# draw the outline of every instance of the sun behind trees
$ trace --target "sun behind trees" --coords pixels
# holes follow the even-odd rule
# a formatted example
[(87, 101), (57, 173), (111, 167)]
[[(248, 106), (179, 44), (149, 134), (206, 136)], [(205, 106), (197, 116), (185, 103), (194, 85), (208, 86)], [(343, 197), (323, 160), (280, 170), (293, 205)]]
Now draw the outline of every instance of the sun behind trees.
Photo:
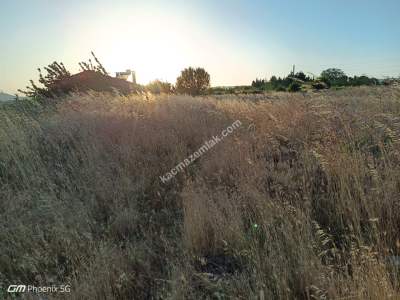
[(94, 62), (90, 58), (86, 63), (85, 61), (79, 62), (80, 72), (76, 74), (71, 74), (62, 62), (54, 62), (43, 68), (46, 74), (43, 73), (41, 68), (38, 68), (39, 75), (38, 84), (30, 79), (30, 85), (26, 87), (26, 90), (17, 90), (21, 93), (30, 98), (40, 101), (47, 99), (52, 99), (66, 96), (73, 92), (84, 93), (89, 91), (106, 92), (114, 91), (121, 94), (126, 94), (148, 92), (154, 94), (170, 94), (174, 93), (191, 95), (193, 96), (202, 95), (209, 91), (210, 87), (210, 75), (202, 68), (197, 68), (189, 67), (183, 70), (178, 78), (175, 86), (167, 81), (155, 80), (146, 85), (142, 85), (130, 82), (123, 79), (112, 77), (106, 70), (98, 58), (91, 52)]

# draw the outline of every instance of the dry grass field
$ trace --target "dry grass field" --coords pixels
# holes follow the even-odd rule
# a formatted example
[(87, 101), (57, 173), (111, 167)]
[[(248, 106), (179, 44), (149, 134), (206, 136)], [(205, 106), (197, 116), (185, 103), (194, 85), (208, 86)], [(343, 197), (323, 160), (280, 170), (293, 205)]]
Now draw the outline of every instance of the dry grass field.
[[(5, 291), (9, 284), (71, 284), (71, 293), (48, 295), (46, 299), (168, 299), (399, 299), (400, 231), (400, 89), (396, 87), (353, 88), (315, 93), (274, 93), (250, 96), (187, 97), (183, 96), (119, 96), (108, 94), (74, 95), (49, 108), (18, 103), (0, 109), (0, 297), (11, 297)], [(165, 184), (159, 178), (163, 175), (236, 120), (243, 125)], [(21, 298), (38, 299), (26, 293)]]

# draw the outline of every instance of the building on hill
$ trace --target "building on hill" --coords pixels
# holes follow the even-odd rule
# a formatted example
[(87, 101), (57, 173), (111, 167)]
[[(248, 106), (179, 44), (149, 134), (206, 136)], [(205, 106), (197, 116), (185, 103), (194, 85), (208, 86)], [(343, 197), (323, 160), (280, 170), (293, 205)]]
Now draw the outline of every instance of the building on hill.
[(138, 86), (131, 82), (127, 81), (123, 79), (117, 78), (102, 74), (102, 73), (90, 70), (86, 70), (79, 73), (73, 75), (69, 77), (56, 82), (49, 89), (50, 93), (55, 94), (66, 94), (72, 92), (85, 92), (91, 90), (101, 92), (106, 92), (117, 91), (123, 94), (128, 94), (137, 91)]
[(121, 79), (132, 82), (134, 84), (136, 84), (136, 76), (135, 71), (133, 71), (129, 69), (128, 69), (124, 72), (116, 72), (116, 78)]

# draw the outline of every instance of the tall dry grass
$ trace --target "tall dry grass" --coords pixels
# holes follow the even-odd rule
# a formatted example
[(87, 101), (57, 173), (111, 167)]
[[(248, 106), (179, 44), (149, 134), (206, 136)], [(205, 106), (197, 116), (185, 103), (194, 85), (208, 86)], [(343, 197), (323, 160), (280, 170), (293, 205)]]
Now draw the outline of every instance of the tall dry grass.
[[(35, 108), (34, 114), (21, 103), (14, 108), (0, 109), (0, 297), (10, 297), (4, 290), (10, 284), (71, 284), (71, 294), (46, 295), (55, 299), (393, 299), (400, 298), (397, 259), (399, 254), (400, 205), (400, 90), (396, 88), (356, 88), (312, 94), (293, 94), (281, 93), (251, 96), (228, 96), (201, 98), (174, 96), (147, 97), (135, 96), (127, 97), (104, 94), (74, 95), (52, 108)], [(237, 119), (243, 125), (165, 185), (160, 177)]]

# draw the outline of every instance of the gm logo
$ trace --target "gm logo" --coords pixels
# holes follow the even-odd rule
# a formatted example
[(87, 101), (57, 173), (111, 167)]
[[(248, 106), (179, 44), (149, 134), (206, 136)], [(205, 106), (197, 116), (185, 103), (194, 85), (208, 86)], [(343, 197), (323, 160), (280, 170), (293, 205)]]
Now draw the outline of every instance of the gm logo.
[(25, 292), (26, 288), (26, 285), (10, 285), (7, 290), (7, 292), (12, 293), (20, 293)]

